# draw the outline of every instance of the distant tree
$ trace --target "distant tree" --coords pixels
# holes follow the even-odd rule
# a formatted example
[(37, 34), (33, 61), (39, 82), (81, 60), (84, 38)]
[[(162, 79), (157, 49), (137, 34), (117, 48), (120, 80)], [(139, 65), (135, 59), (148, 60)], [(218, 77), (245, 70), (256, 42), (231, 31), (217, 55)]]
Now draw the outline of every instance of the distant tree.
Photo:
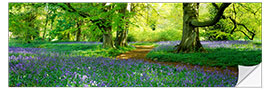
[[(113, 12), (112, 7), (112, 5), (106, 5), (106, 3), (94, 3), (86, 4), (84, 5), (88, 7), (80, 8), (76, 8), (70, 3), (63, 3), (65, 4), (59, 3), (58, 6), (62, 8), (64, 10), (70, 12), (75, 13), (81, 17), (86, 18), (92, 23), (92, 26), (89, 28), (93, 28), (93, 30), (98, 30), (103, 33), (103, 47), (106, 48), (115, 48), (114, 42), (112, 36), (112, 17), (113, 17), (111, 13)], [(79, 34), (80, 29), (78, 29), (77, 36), (77, 40), (79, 40), (80, 32)], [(76, 4), (75, 2), (76, 6), (80, 6), (83, 4)], [(77, 27), (78, 26), (81, 24), (77, 23)], [(89, 12), (91, 13), (88, 13)], [(95, 12), (97, 13), (94, 13)]]
[(40, 30), (39, 24), (40, 26), (40, 20), (36, 19), (40, 16), (40, 12), (37, 10), (40, 8), (45, 4), (42, 3), (9, 3), (9, 31), (12, 32), (12, 35), (15, 36), (20, 39), (24, 42), (29, 43), (32, 41), (30, 40), (34, 40), (39, 38)]

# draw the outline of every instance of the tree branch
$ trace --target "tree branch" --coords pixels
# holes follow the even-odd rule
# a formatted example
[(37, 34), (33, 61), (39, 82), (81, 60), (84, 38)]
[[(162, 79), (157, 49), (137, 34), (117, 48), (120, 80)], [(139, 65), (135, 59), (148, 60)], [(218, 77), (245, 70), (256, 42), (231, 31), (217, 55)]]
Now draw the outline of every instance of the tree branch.
[(223, 13), (225, 10), (231, 3), (223, 3), (219, 9), (216, 15), (213, 20), (212, 20), (201, 22), (196, 19), (193, 19), (191, 22), (192, 25), (196, 27), (202, 27), (215, 25), (220, 19), (223, 14)]
[(255, 34), (255, 32), (253, 32), (250, 30), (243, 24), (238, 23), (237, 25), (243, 26), (249, 33)]
[(250, 38), (244, 31), (238, 30), (236, 30), (241, 32), (251, 40), (253, 40), (253, 39), (255, 35), (254, 33)]
[(260, 7), (255, 11), (251, 8), (246, 6), (243, 4), (239, 3), (240, 7), (241, 6), (246, 10), (254, 14), (255, 16), (257, 12), (260, 8), (261, 10), (261, 7)]
[(213, 6), (218, 10), (219, 10), (219, 8), (217, 4), (216, 3), (212, 3)]
[(236, 22), (236, 20), (231, 17), (225, 17), (228, 18), (234, 23), (234, 27), (230, 33), (230, 34), (234, 34), (232, 33), (235, 32), (237, 27), (237, 25), (243, 26), (244, 27), (246, 31), (249, 31), (247, 32), (252, 34), (250, 38), (244, 31), (240, 30), (237, 30), (241, 32), (251, 40), (253, 40), (254, 36), (256, 35), (255, 32), (253, 32), (246, 27), (246, 25)]
[[(64, 10), (68, 11), (69, 12), (77, 13), (78, 14), (84, 18), (89, 17), (93, 17), (87, 13), (79, 11), (72, 7), (70, 3), (64, 3), (67, 7), (67, 8), (61, 5), (57, 5), (60, 7)], [(97, 25), (97, 28), (101, 29), (101, 28), (105, 28), (103, 27), (105, 26), (101, 25), (105, 23), (105, 19), (99, 18), (101, 19), (98, 19), (94, 20), (90, 19), (91, 22)], [(106, 3), (102, 3), (103, 7)], [(100, 31), (104, 32), (102, 30)]]
[(256, 14), (261, 8), (260, 6), (253, 14), (256, 15)]
[(88, 14), (80, 11), (78, 11), (74, 8), (72, 7), (70, 3), (64, 3), (74, 12), (76, 12), (81, 16), (85, 18), (87, 17), (91, 17), (92, 16)]
[[(217, 9), (215, 10), (219, 10), (219, 6), (215, 3), (212, 3), (212, 5)], [(226, 19), (226, 18), (223, 14), (221, 17), (222, 19)]]
[(233, 33), (237, 27), (237, 23), (236, 20), (231, 17), (227, 17), (233, 22), (234, 26), (235, 27), (231, 30), (230, 34), (234, 34)]
[[(66, 5), (66, 7), (61, 5), (57, 5), (58, 6), (64, 10), (70, 12), (76, 13), (83, 17), (83, 18), (86, 18), (86, 17), (91, 17), (91, 15), (89, 15), (88, 13), (83, 12), (79, 11), (72, 7), (70, 3), (64, 3)], [(56, 4), (55, 5), (56, 5)]]
[[(246, 27), (246, 25), (239, 23), (236, 21), (236, 14), (235, 7), (233, 7), (233, 10), (235, 11), (233, 11), (235, 15), (235, 19), (232, 18), (232, 16), (224, 17), (226, 16), (222, 15), (222, 18), (225, 19), (229, 18), (234, 24), (234, 28), (231, 30), (230, 34), (233, 34), (233, 32), (238, 31), (240, 31), (241, 32), (251, 40), (253, 40), (254, 36), (255, 36), (255, 32), (253, 32)], [(237, 26), (238, 25), (243, 26), (244, 27), (246, 31), (249, 31), (247, 32), (252, 34), (250, 38), (249, 35), (243, 31), (241, 30), (236, 30)], [(211, 4), (217, 9), (219, 9), (218, 5), (214, 3)]]
[(235, 9), (235, 5), (233, 3), (233, 12), (235, 16), (234, 19), (236, 19), (236, 14), (237, 14)]

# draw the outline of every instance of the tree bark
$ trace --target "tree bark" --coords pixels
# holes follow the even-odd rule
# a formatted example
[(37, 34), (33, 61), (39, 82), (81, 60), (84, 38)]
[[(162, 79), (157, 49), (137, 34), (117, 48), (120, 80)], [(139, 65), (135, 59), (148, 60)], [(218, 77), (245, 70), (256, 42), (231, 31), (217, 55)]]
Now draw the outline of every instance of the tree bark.
[(117, 31), (116, 41), (115, 39), (116, 45), (118, 47), (124, 47), (128, 45), (127, 42), (127, 34), (128, 30), (127, 29), (123, 29), (125, 30)]
[(103, 32), (103, 48), (115, 48), (115, 47), (112, 37), (111, 26), (106, 27), (104, 28), (105, 30), (104, 31), (106, 32)]
[(221, 7), (213, 20), (206, 21), (204, 22), (200, 22), (198, 21), (199, 11), (198, 12), (199, 7), (199, 3), (183, 3), (183, 12), (184, 10), (183, 17), (183, 26), (182, 39), (180, 43), (181, 44), (176, 45), (176, 53), (182, 52), (186, 53), (195, 52), (200, 52), (205, 51), (205, 50), (200, 42), (199, 35), (199, 27), (211, 26), (212, 25), (216, 24), (219, 20), (223, 14), (224, 11), (226, 7), (227, 7), (231, 4), (223, 3), (221, 6)]
[(121, 23), (118, 27), (119, 29), (117, 30), (115, 44), (117, 47), (124, 47), (128, 45), (127, 42), (128, 27), (128, 22), (126, 21), (128, 18), (126, 15), (126, 9), (128, 4), (124, 3), (126, 4), (122, 4), (121, 8), (123, 8), (118, 12), (124, 15), (122, 16), (121, 17)]
[(187, 52), (192, 52), (196, 51), (203, 50), (203, 48), (199, 40), (199, 28), (197, 27), (195, 27), (190, 24), (193, 19), (197, 19), (199, 13), (198, 11), (199, 7), (199, 3), (183, 3), (183, 8), (184, 12), (183, 17), (183, 27), (182, 38), (181, 43), (176, 46), (177, 47), (176, 51), (177, 53), (182, 52), (189, 53)]
[(80, 41), (81, 33), (81, 27), (82, 21), (78, 20), (77, 21), (77, 28), (78, 28), (76, 37), (76, 41)]

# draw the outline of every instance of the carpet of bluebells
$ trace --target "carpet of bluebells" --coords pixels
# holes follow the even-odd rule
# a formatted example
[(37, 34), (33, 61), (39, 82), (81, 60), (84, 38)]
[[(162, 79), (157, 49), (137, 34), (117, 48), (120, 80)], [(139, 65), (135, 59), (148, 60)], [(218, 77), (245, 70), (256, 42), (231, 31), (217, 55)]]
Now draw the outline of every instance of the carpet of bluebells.
[[(142, 60), (134, 60), (130, 59), (126, 60), (119, 60), (110, 58), (89, 56), (72, 55), (67, 53), (50, 50), (48, 50), (41, 48), (29, 48), (13, 47), (9, 47), (9, 86), (12, 87), (234, 87), (237, 82), (237, 76), (229, 74), (231, 71), (225, 69), (223, 72), (214, 71), (216, 72), (204, 71), (202, 68), (196, 67), (192, 69), (188, 69), (188, 66), (177, 66), (177, 67), (162, 65), (154, 63), (146, 62)], [(158, 42), (157, 44), (163, 45), (176, 43), (178, 42)], [(60, 43), (63, 44), (69, 44), (67, 43)], [(204, 42), (210, 44), (210, 42)]]
[[(201, 45), (202, 44), (204, 48), (235, 48), (237, 49), (242, 48), (246, 49), (261, 50), (261, 47), (259, 47), (255, 45), (249, 45), (250, 43), (250, 41), (201, 41)], [(174, 46), (180, 43), (182, 41), (163, 41), (155, 43), (159, 45), (158, 47), (154, 49), (154, 51), (157, 50), (164, 50), (168, 51), (170, 50), (174, 50), (175, 48)]]

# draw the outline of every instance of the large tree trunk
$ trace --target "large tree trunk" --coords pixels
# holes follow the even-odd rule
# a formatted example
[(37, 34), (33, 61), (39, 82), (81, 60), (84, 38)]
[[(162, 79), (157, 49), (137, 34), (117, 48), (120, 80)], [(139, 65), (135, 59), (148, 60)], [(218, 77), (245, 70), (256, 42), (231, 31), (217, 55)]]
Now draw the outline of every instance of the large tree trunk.
[(184, 3), (183, 6), (184, 13), (183, 16), (183, 26), (182, 39), (180, 44), (176, 46), (178, 47), (177, 48), (176, 52), (178, 53), (179, 52), (194, 52), (204, 50), (200, 42), (199, 37), (199, 28), (191, 25), (192, 24), (190, 24), (193, 19), (197, 19), (199, 12), (198, 13), (199, 4), (197, 3)]
[(118, 26), (118, 29), (120, 30), (117, 30), (115, 43), (117, 44), (114, 44), (118, 47), (124, 47), (128, 45), (127, 42), (128, 27), (128, 22), (126, 21), (128, 18), (126, 15), (126, 9), (128, 4), (127, 3), (123, 3), (121, 7), (122, 9), (118, 12), (123, 14), (124, 15), (120, 18), (122, 18), (121, 22), (122, 24)]
[(124, 29), (120, 31), (117, 31), (117, 34), (115, 42), (117, 47), (124, 47), (128, 45), (127, 42), (127, 34), (128, 30), (126, 29)]
[(183, 8), (184, 12), (183, 17), (183, 27), (182, 38), (181, 43), (176, 46), (177, 47), (176, 51), (177, 53), (182, 52), (187, 53), (192, 52), (196, 52), (205, 51), (200, 42), (199, 37), (199, 31), (198, 27), (203, 27), (215, 25), (220, 19), (223, 14), (224, 10), (231, 4), (229, 3), (223, 3), (220, 7), (218, 11), (213, 20), (210, 20), (202, 22), (198, 21), (199, 11), (198, 12), (199, 7), (199, 3), (183, 3)]
[(115, 48), (114, 42), (112, 38), (111, 26), (106, 27), (104, 28), (105, 30), (105, 32), (103, 32), (103, 48)]

